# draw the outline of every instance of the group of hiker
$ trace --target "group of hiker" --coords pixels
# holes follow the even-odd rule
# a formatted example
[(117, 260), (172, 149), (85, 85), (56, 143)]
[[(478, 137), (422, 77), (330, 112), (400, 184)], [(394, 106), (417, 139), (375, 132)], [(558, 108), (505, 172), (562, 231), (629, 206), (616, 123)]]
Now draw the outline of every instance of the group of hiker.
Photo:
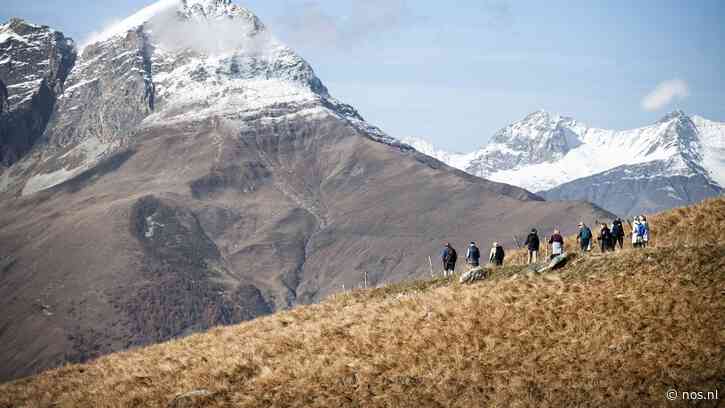
[[(599, 244), (602, 253), (616, 250), (617, 244), (621, 250), (624, 246), (625, 232), (622, 219), (617, 218), (612, 222), (611, 226), (606, 223), (601, 223), (596, 240)], [(649, 241), (649, 228), (645, 215), (639, 215), (631, 222), (632, 230), (631, 235), (633, 248), (639, 248), (646, 247)], [(534, 227), (528, 235), (524, 244), (528, 252), (528, 264), (535, 264), (540, 261), (539, 257), (541, 242), (537, 231)], [(591, 252), (594, 238), (591, 228), (584, 223), (580, 221), (576, 238), (582, 252)], [(444, 271), (443, 276), (452, 276), (457, 260), (457, 253), (450, 243), (446, 243), (441, 255)], [(565, 248), (564, 239), (559, 230), (555, 229), (553, 234), (547, 240), (551, 250), (550, 259), (553, 259), (564, 254)], [(475, 242), (471, 242), (467, 249), (465, 258), (467, 265), (473, 268), (480, 267), (481, 253)], [(488, 262), (495, 266), (503, 265), (505, 254), (504, 249), (498, 242), (494, 242), (490, 250)]]
[[(597, 239), (602, 253), (616, 250), (618, 245), (620, 250), (624, 248), (624, 244), (625, 232), (622, 219), (616, 218), (610, 226), (602, 222)], [(631, 241), (634, 248), (646, 247), (649, 240), (649, 227), (645, 215), (634, 217), (632, 224)], [(589, 252), (592, 248), (592, 241), (593, 235), (591, 230), (585, 223), (579, 222), (578, 229), (577, 240), (580, 246), (581, 252)]]
[[(457, 260), (457, 253), (450, 243), (446, 243), (441, 256), (444, 271), (443, 274), (444, 277), (452, 275), (454, 271)], [(470, 267), (475, 268), (480, 266), (481, 252), (476, 243), (472, 241), (467, 248), (465, 260)], [(489, 255), (488, 262), (493, 265), (499, 266), (503, 265), (505, 254), (503, 247), (497, 242), (493, 242)]]

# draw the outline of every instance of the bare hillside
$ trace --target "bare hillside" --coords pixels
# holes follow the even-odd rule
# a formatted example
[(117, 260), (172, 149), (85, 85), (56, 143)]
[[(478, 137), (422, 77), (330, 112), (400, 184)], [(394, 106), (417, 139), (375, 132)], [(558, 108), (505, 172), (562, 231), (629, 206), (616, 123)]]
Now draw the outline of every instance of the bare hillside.
[[(568, 406), (679, 406), (683, 401), (668, 402), (666, 391), (721, 391), (725, 372), (725, 297), (725, 246), (722, 241), (702, 242), (687, 234), (720, 232), (725, 225), (722, 211), (725, 199), (716, 199), (695, 207), (653, 217), (653, 222), (673, 221), (670, 230), (690, 243), (687, 248), (663, 245), (638, 251), (629, 250), (605, 256), (577, 257), (562, 271), (537, 276), (516, 265), (499, 269), (490, 280), (466, 287), (444, 280), (421, 281), (335, 295), (318, 305), (300, 307), (257, 320), (142, 349), (110, 355), (86, 365), (73, 365), (0, 386), (0, 407), (35, 406), (112, 407), (131, 406), (262, 406), (295, 407), (365, 406), (377, 407)], [(702, 230), (677, 226), (701, 220)], [(702, 406), (717, 406), (718, 401), (701, 401)]]

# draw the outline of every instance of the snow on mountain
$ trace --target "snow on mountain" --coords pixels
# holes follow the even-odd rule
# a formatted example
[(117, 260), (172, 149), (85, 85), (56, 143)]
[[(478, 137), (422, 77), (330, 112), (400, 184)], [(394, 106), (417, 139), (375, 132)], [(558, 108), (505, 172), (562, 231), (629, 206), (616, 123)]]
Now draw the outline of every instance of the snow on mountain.
[[(682, 112), (673, 112), (652, 125), (636, 129), (620, 131), (592, 128), (566, 117), (539, 111), (497, 132), (486, 146), (475, 152), (463, 155), (436, 150), (433, 146), (421, 146), (424, 153), (429, 154), (453, 166), (478, 176), (523, 187), (533, 191), (543, 191), (574, 180), (623, 166), (630, 166), (660, 160), (669, 161), (664, 175), (692, 175), (700, 165), (705, 168), (709, 177), (723, 185), (725, 174), (723, 170), (723, 125), (696, 117), (694, 121)], [(635, 177), (646, 177), (640, 174)]]
[[(262, 117), (280, 121), (293, 116), (312, 117), (330, 114), (343, 119), (375, 140), (396, 145), (400, 143), (363, 119), (354, 108), (334, 99), (307, 62), (273, 36), (253, 13), (227, 0), (161, 0), (93, 36), (87, 41), (65, 83), (65, 91), (58, 99), (56, 113), (43, 137), (48, 146), (42, 150), (43, 157), (28, 158), (23, 175), (13, 175), (15, 180), (27, 180), (21, 193), (26, 195), (52, 187), (89, 169), (121, 147), (129, 144), (135, 129), (215, 118), (237, 121)], [(13, 183), (6, 174), (3, 189), (8, 190)], [(38, 166), (38, 162), (52, 164)]]
[(75, 47), (73, 41), (46, 26), (40, 26), (28, 23), (20, 19), (14, 18), (4, 24), (0, 24), (0, 190), (5, 189), (11, 180), (6, 168), (13, 165), (29, 152), (34, 144), (41, 136), (52, 112), (57, 95), (63, 92), (63, 83), (75, 59)]
[(693, 116), (692, 120), (699, 132), (700, 139), (702, 142), (702, 155), (703, 165), (709, 172), (710, 177), (717, 182), (720, 186), (725, 187), (725, 123), (712, 121), (706, 119), (699, 116)]
[(405, 141), (420, 151), (476, 176), (514, 185), (538, 192), (548, 199), (589, 200), (609, 210), (623, 214), (654, 211), (697, 201), (709, 196), (721, 194), (725, 185), (725, 124), (707, 120), (698, 116), (690, 117), (681, 111), (672, 112), (651, 125), (631, 130), (616, 131), (589, 127), (573, 119), (543, 111), (537, 111), (497, 132), (486, 146), (469, 154), (451, 153), (437, 149), (430, 143), (416, 139)]
[(437, 149), (433, 144), (423, 139), (411, 137), (401, 139), (401, 142), (410, 146), (422, 153), (435, 158), (453, 167), (461, 169), (465, 168), (472, 159), (473, 157), (473, 153), (466, 154), (449, 152)]

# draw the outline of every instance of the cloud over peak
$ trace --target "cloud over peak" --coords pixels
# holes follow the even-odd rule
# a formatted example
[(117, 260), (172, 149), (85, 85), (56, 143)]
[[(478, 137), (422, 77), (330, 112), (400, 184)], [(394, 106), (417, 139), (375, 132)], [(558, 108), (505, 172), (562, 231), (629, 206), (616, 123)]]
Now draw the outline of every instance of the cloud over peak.
[(689, 95), (689, 89), (688, 85), (684, 80), (678, 79), (671, 79), (660, 83), (649, 93), (642, 99), (641, 104), (642, 108), (647, 111), (656, 111), (668, 105), (675, 99), (683, 99)]

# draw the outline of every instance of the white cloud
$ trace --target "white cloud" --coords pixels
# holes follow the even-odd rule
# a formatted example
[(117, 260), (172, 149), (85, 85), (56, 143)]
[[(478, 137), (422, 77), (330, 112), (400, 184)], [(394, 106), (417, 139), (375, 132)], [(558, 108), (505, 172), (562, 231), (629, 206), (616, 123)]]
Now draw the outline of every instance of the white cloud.
[(391, 32), (405, 25), (412, 18), (411, 9), (407, 4), (409, 0), (369, 0), (354, 2), (349, 16), (342, 17), (329, 14), (324, 10), (319, 0), (311, 0), (306, 2), (291, 4), (277, 21), (281, 36), (296, 48), (314, 48), (327, 51), (332, 50), (351, 49), (371, 36), (378, 34)]
[(671, 80), (663, 81), (655, 87), (655, 89), (645, 96), (641, 101), (641, 105), (644, 110), (651, 111), (656, 111), (671, 103), (676, 98), (683, 99), (689, 95), (689, 90), (688, 85), (685, 81), (678, 79), (673, 79)]
[(82, 49), (91, 44), (106, 40), (116, 35), (121, 34), (138, 26), (149, 20), (152, 17), (161, 12), (178, 5), (181, 2), (178, 0), (160, 0), (140, 10), (128, 18), (122, 19), (118, 19), (109, 24), (105, 25), (102, 30), (92, 33), (79, 43)]
[(270, 34), (266, 32), (256, 33), (252, 22), (242, 19), (217, 19), (212, 22), (202, 19), (192, 19), (181, 21), (178, 12), (184, 4), (191, 5), (200, 0), (186, 0), (186, 4), (180, 0), (160, 0), (134, 13), (130, 17), (107, 24), (102, 30), (91, 34), (81, 43), (81, 49), (91, 44), (107, 40), (112, 37), (126, 32), (143, 24), (147, 24), (145, 29), (153, 38), (155, 45), (174, 50), (188, 49), (207, 54), (219, 54), (232, 51), (243, 51), (249, 54), (259, 54), (270, 49), (274, 41)]

